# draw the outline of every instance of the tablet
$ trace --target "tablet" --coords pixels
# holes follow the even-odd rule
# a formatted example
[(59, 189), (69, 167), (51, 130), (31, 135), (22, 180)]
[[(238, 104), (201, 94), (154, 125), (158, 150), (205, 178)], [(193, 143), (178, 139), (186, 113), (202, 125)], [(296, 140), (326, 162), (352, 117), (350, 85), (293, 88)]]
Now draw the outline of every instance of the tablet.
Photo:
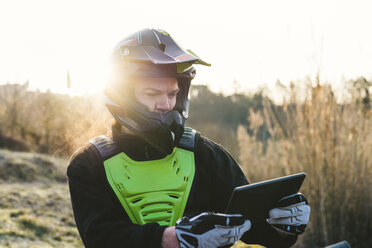
[(252, 184), (241, 186), (234, 189), (227, 207), (226, 213), (233, 214), (241, 214), (252, 222), (265, 221), (269, 216), (269, 210), (276, 207), (279, 200), (284, 197), (298, 192), (306, 175), (305, 173), (301, 173), (273, 179)]

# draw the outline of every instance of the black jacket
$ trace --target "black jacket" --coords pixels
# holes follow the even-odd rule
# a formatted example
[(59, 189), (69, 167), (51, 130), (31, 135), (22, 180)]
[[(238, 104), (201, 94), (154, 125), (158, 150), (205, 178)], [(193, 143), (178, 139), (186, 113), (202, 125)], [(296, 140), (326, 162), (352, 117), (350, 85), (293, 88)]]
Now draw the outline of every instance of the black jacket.
[[(163, 232), (166, 227), (155, 223), (141, 225), (133, 224), (107, 181), (102, 161), (98, 152), (92, 144), (88, 143), (74, 153), (67, 170), (72, 204), (76, 224), (85, 246), (90, 247), (161, 247), (161, 241)], [(192, 216), (202, 212), (208, 211), (224, 213), (230, 196), (234, 187), (249, 183), (240, 168), (228, 152), (221, 146), (199, 135), (195, 147), (195, 176), (185, 210), (185, 215)], [(296, 241), (296, 237), (282, 238), (268, 223), (263, 223), (253, 226), (242, 238), (243, 242), (260, 244), (269, 247), (288, 247)], [(114, 139), (119, 151), (123, 151), (134, 160), (150, 160), (164, 157), (141, 140), (131, 135), (118, 135), (114, 133)]]

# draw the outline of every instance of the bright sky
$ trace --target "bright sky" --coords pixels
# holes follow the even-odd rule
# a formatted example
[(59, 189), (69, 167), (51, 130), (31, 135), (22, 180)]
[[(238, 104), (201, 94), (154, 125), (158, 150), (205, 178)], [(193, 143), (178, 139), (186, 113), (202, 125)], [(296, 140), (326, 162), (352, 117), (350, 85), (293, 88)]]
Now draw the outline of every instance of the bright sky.
[(214, 90), (222, 90), (228, 93), (233, 90), (233, 81), (237, 80), (243, 89), (255, 89), (263, 85), (274, 86), (277, 79), (286, 84), (291, 80), (304, 79), (307, 75), (313, 78), (320, 67), (321, 81), (328, 81), (336, 84), (344, 78), (348, 79), (363, 76), (372, 80), (372, 34), (371, 1), (314, 1), (242, 0), (220, 1), (216, 0), (160, 1), (93, 1), (65, 0), (61, 1), (45, 0), (0, 0), (0, 83), (13, 82), (22, 83), (29, 79), (31, 88), (50, 89), (56, 92), (66, 92), (66, 76), (68, 70), (71, 77), (73, 93), (94, 93), (103, 89), (107, 75), (107, 66), (108, 56), (113, 46), (120, 40), (132, 32), (147, 27), (160, 28), (166, 30), (185, 48), (191, 49), (203, 59), (213, 64), (211, 68), (200, 66), (196, 67), (198, 72), (194, 84), (210, 84)]

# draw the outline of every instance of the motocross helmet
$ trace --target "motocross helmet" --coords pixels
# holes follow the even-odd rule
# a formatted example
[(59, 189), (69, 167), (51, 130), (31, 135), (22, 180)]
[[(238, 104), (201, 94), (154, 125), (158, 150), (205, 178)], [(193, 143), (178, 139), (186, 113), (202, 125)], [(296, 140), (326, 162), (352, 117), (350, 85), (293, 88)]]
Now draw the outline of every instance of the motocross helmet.
[[(141, 137), (160, 152), (166, 154), (170, 154), (182, 136), (184, 129), (185, 122), (188, 117), (189, 103), (188, 95), (191, 81), (195, 76), (195, 70), (193, 64), (211, 65), (202, 60), (190, 50), (185, 50), (179, 46), (171, 36), (166, 32), (162, 30), (150, 29), (143, 29), (127, 37), (116, 45), (111, 57), (112, 77), (105, 90), (105, 105), (118, 123), (137, 135)], [(133, 82), (142, 78), (152, 78), (155, 77), (170, 77), (177, 78), (178, 82), (179, 91), (174, 109), (164, 114), (156, 113), (148, 111), (144, 106), (137, 102), (134, 96)]]

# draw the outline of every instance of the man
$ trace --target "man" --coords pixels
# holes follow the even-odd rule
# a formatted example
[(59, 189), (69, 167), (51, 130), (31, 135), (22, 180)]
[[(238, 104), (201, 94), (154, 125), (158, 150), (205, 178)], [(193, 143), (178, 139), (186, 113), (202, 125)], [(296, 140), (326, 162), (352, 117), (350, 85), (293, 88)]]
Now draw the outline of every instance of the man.
[(224, 212), (231, 193), (234, 188), (248, 183), (237, 163), (224, 148), (202, 136), (193, 130), (184, 126), (188, 115), (188, 94), (191, 81), (195, 75), (193, 64), (209, 65), (190, 51), (183, 50), (167, 32), (160, 30), (144, 29), (126, 38), (117, 45), (112, 56), (113, 77), (105, 89), (106, 105), (115, 119), (112, 128), (112, 137), (100, 136), (93, 139), (84, 147), (75, 152), (70, 161), (67, 173), (69, 182), (73, 210), (78, 230), (86, 247), (217, 247), (228, 246), (240, 239), (247, 243), (256, 243), (271, 247), (288, 247), (295, 243), (298, 234), (302, 233), (308, 221), (310, 210), (305, 198), (301, 195), (290, 196), (278, 203), (280, 207), (270, 211), (270, 219), (264, 222), (252, 224), (240, 215), (218, 214)]

